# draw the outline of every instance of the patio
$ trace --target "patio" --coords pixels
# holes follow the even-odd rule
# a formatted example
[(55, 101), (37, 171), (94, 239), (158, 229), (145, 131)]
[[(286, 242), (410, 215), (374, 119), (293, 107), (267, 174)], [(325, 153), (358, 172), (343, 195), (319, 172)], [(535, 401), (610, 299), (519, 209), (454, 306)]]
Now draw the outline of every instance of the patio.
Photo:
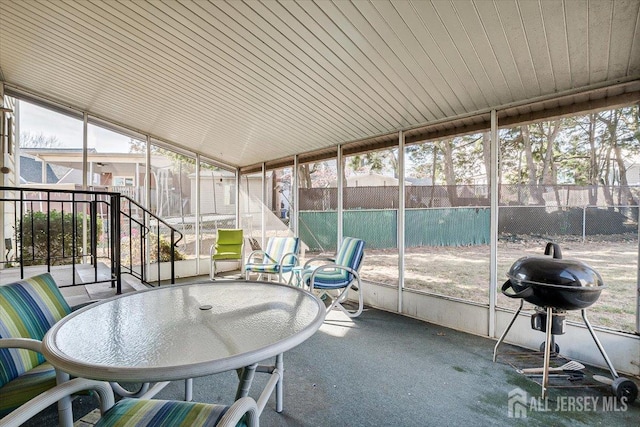
[[(597, 263), (608, 287), (593, 314), (598, 335), (619, 373), (640, 383), (640, 151), (640, 2), (633, 0), (551, 1), (409, 0), (276, 2), (208, 0), (31, 2), (20, 0), (0, 0), (0, 170), (6, 199), (29, 188), (39, 197), (0, 206), (0, 285), (14, 280), (16, 264), (36, 255), (36, 223), (48, 248), (37, 255), (51, 264), (51, 236), (60, 236), (61, 258), (96, 260), (108, 252), (109, 263), (130, 268), (94, 270), (95, 280), (137, 266), (145, 283), (205, 281), (210, 267), (208, 251), (218, 228), (239, 228), (264, 247), (269, 236), (292, 235), (301, 239), (309, 253), (332, 253), (345, 235), (365, 240), (370, 256), (362, 270), (365, 312), (353, 321), (334, 311), (314, 337), (286, 353), (285, 412), (275, 413), (273, 398), (260, 418), (263, 425), (514, 425), (509, 406), (533, 425), (638, 425), (640, 403), (617, 407), (608, 387), (552, 390), (550, 401), (538, 402), (540, 386), (518, 373), (512, 364), (491, 361), (495, 341), (511, 319), (514, 302), (499, 294), (505, 271), (518, 256), (540, 253), (540, 242), (560, 240), (566, 255)], [(586, 329), (569, 317), (561, 354), (591, 366), (605, 366)], [(194, 380), (195, 401), (230, 403), (236, 388), (237, 376), (230, 372)], [(47, 190), (91, 191), (105, 187), (117, 191), (111, 216), (102, 211), (104, 200), (65, 210), (65, 199), (48, 199)], [(63, 293), (72, 306), (115, 294), (109, 283), (64, 288)], [(529, 328), (529, 316), (521, 315), (507, 341), (527, 349), (537, 349), (544, 335)], [(97, 405), (90, 397), (76, 399), (78, 418), (92, 413)], [(183, 384), (171, 383), (158, 397), (176, 399), (183, 397)], [(31, 425), (55, 425), (53, 408), (32, 421)], [(74, 285), (93, 273), (82, 266), (73, 272)], [(125, 277), (123, 292), (133, 292), (146, 287)], [(51, 231), (51, 218), (60, 211), (60, 232)], [(262, 387), (260, 374), (251, 393)]]
[[(540, 385), (516, 372), (503, 356), (499, 356), (497, 364), (492, 362), (494, 340), (461, 332), (407, 317), (367, 307), (359, 318), (349, 319), (338, 311), (332, 311), (319, 331), (303, 344), (286, 353), (285, 406), (283, 414), (276, 413), (273, 396), (261, 417), (261, 424), (267, 426), (377, 426), (393, 424), (402, 426), (449, 425), (514, 425), (514, 419), (508, 415), (509, 393), (519, 388), (527, 392), (526, 421), (528, 425), (635, 425), (640, 415), (640, 403), (625, 406), (614, 400), (608, 386), (570, 389), (551, 388), (549, 401), (531, 400), (540, 396)], [(237, 382), (235, 371), (194, 379), (194, 401), (232, 404)], [(92, 411), (97, 405), (93, 397), (81, 396), (73, 404), (78, 426), (91, 425)], [(156, 396), (163, 399), (182, 399), (184, 391), (183, 382), (173, 382)], [(51, 407), (28, 425), (56, 425), (56, 409)], [(250, 395), (255, 396), (264, 385), (263, 375), (257, 375)], [(504, 344), (500, 349), (500, 354), (525, 350)], [(588, 368), (591, 373), (609, 374), (594, 368)]]

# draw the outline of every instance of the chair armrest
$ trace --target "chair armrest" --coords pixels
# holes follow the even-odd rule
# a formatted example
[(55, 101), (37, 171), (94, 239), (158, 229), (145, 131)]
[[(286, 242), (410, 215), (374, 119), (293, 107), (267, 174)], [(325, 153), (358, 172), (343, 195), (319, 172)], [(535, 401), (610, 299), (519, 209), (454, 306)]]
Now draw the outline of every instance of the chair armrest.
[(139, 398), (143, 395), (148, 392), (150, 387), (150, 383), (142, 383), (140, 387), (137, 391), (131, 391), (126, 389), (116, 382), (110, 382), (110, 385), (114, 393), (121, 397), (126, 397)]
[(0, 341), (0, 348), (14, 348), (30, 350), (40, 353), (42, 353), (42, 343), (41, 341), (29, 338), (2, 338)]
[(260, 255), (263, 262), (267, 256), (266, 252), (262, 250), (255, 250), (251, 252), (247, 258), (247, 264), (251, 263), (251, 261), (254, 256), (258, 257)]
[(327, 261), (332, 263), (335, 262), (335, 257), (325, 256), (317, 256), (319, 257), (314, 257), (307, 260), (304, 265), (305, 268), (309, 266), (311, 263), (318, 262), (322, 261), (327, 262)]
[[(297, 254), (293, 252), (289, 252), (291, 253), (286, 253), (279, 259), (277, 263), (282, 267), (283, 266), (297, 266), (299, 263), (299, 258)], [(291, 256), (294, 258), (294, 262), (290, 263), (284, 264), (284, 259)]]
[(245, 420), (248, 427), (257, 427), (260, 414), (256, 403), (254, 399), (250, 397), (242, 397), (233, 403), (229, 408), (225, 414), (216, 425), (216, 427), (235, 427), (245, 414), (248, 416)]
[(74, 379), (60, 384), (37, 396), (10, 413), (0, 420), (0, 427), (18, 427), (43, 410), (65, 397), (83, 390), (95, 390), (99, 396), (101, 414), (105, 412), (113, 406), (115, 402), (113, 393), (110, 386), (107, 382), (102, 382), (80, 378)]
[(93, 304), (99, 301), (100, 300), (91, 300), (73, 306), (71, 307), (71, 311), (73, 312), (92, 304)]

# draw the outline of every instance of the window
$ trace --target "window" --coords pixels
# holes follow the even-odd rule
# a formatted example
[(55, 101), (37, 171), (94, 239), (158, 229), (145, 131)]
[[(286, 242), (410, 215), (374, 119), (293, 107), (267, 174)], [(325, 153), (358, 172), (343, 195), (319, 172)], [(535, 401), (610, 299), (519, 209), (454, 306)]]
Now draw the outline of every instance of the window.
[(113, 177), (113, 186), (134, 186), (134, 178), (132, 177), (127, 177), (115, 176), (117, 177)]
[[(640, 146), (638, 139), (638, 106), (621, 108), (537, 122), (500, 130), (500, 190), (498, 268), (503, 275), (520, 256), (542, 255), (547, 242), (552, 241), (560, 245), (564, 257), (583, 261), (600, 273), (606, 286), (589, 317), (594, 324), (628, 332), (635, 331), (637, 284), (638, 222)], [(498, 305), (512, 307), (519, 302), (498, 296)], [(569, 318), (580, 321), (578, 312), (569, 312)]]
[(321, 253), (330, 253), (335, 252), (337, 245), (336, 239), (337, 233), (337, 163), (335, 159), (319, 162), (302, 163), (298, 165), (299, 198), (298, 203), (299, 236), (309, 249), (307, 258)]
[(489, 287), (490, 245), (490, 218), (488, 180), (490, 167), (489, 158), (490, 138), (488, 132), (468, 134), (434, 141), (428, 141), (405, 147), (405, 288), (459, 298), (488, 305)]
[(345, 157), (345, 178), (343, 184), (343, 235), (362, 239), (366, 242), (367, 260), (363, 263), (361, 275), (364, 280), (398, 286), (398, 276), (397, 225), (399, 185), (398, 170), (398, 149), (386, 149)]

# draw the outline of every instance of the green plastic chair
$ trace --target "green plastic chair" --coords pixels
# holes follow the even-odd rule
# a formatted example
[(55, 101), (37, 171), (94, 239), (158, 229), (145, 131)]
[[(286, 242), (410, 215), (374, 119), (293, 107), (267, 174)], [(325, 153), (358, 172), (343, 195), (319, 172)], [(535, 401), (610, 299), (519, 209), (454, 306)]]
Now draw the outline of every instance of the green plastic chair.
[(243, 258), (244, 242), (243, 229), (218, 229), (217, 234), (216, 243), (210, 247), (210, 279), (215, 280), (216, 270), (216, 263), (222, 261), (226, 262), (231, 261), (237, 261), (239, 264), (239, 269), (243, 271)]

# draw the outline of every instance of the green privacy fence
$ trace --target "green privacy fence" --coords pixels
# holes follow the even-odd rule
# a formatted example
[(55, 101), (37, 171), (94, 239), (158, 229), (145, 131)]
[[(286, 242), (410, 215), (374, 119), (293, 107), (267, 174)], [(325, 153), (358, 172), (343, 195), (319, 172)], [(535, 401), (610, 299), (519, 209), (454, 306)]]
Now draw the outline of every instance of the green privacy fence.
[[(490, 208), (444, 208), (442, 209), (406, 209), (405, 214), (405, 247), (428, 246), (454, 246), (488, 244), (490, 236)], [(397, 247), (397, 210), (387, 209), (383, 210), (344, 210), (343, 234), (364, 239), (367, 243), (367, 247), (380, 249)], [(336, 247), (337, 221), (337, 211), (301, 211), (299, 215), (300, 224), (299, 235), (312, 251), (334, 251)]]
[(489, 244), (490, 240), (490, 208), (446, 208), (444, 209), (412, 209), (405, 212), (405, 247), (426, 246), (455, 246)]
[(336, 211), (301, 211), (299, 214), (299, 236), (304, 243), (309, 246), (309, 250), (314, 251), (332, 252), (336, 251), (337, 221), (338, 216)]

